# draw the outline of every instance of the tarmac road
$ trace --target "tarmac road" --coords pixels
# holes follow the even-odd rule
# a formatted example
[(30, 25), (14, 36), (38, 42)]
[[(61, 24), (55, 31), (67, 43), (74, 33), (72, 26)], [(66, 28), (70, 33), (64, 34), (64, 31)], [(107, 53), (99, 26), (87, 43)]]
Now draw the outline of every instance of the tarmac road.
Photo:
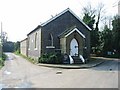
[(109, 59), (102, 64), (96, 67), (91, 68), (87, 69), (68, 69), (52, 68), (44, 67), (35, 65), (24, 59), (23, 58), (12, 53), (5, 53), (8, 55), (8, 59), (6, 60), (5, 65), (0, 71), (0, 88), (6, 87), (11, 88), (118, 88), (118, 59)]

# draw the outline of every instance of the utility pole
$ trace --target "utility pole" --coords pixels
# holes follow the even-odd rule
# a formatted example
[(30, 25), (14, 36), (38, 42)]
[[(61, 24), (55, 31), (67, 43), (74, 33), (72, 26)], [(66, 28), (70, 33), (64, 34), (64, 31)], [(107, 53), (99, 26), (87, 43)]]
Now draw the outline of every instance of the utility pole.
[(1, 24), (1, 30), (0, 34), (1, 32), (0, 37), (0, 59), (2, 59), (2, 52), (3, 54), (2, 47), (3, 43), (2, 42), (2, 21)]
[(1, 43), (2, 45), (3, 43), (3, 34), (2, 25), (2, 21), (1, 24), (1, 41), (0, 39)]
[(1, 43), (2, 41), (2, 21), (1, 23)]
[(118, 5), (118, 14), (120, 17), (120, 0), (119, 0)]

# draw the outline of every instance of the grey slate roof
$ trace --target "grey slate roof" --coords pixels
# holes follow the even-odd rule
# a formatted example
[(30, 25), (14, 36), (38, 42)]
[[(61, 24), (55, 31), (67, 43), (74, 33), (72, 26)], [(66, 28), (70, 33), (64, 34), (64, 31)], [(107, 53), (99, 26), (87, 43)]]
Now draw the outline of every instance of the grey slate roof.
[(71, 28), (67, 29), (59, 35), (58, 36), (59, 38), (64, 37), (64, 36), (75, 28), (76, 28), (76, 26), (72, 26), (74, 27), (69, 27)]
[[(57, 36), (60, 38), (64, 37), (65, 36), (71, 32), (73, 31), (71, 30), (77, 29), (77, 27), (75, 26), (72, 27), (66, 30), (62, 33), (59, 35)], [(86, 37), (80, 32), (82, 35), (80, 35), (84, 38)], [(75, 30), (75, 31), (76, 31), (77, 30)]]
[(41, 27), (39, 24), (36, 28), (26, 35), (28, 36), (29, 35)]
[(69, 11), (69, 12), (77, 18), (87, 29), (91, 31), (91, 28), (84, 23), (72, 10), (68, 8), (66, 9), (60, 13), (58, 14), (54, 17), (45, 22), (40, 25), (39, 25), (33, 30), (29, 33), (26, 35), (29, 35), (41, 27), (45, 26), (46, 25), (60, 16)]
[(40, 25), (43, 26), (44, 26), (52, 21), (63, 14), (69, 11), (69, 12), (75, 16), (88, 30), (91, 30), (91, 28), (84, 23), (73, 11), (69, 8), (68, 8), (66, 9), (54, 17), (45, 22)]

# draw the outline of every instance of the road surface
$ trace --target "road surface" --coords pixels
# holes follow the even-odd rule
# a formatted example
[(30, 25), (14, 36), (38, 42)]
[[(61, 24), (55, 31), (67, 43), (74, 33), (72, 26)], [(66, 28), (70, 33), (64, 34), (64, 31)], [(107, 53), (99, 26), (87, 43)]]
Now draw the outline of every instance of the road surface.
[(65, 69), (51, 68), (39, 66), (33, 64), (19, 56), (16, 55), (12, 53), (7, 53), (8, 57), (8, 58), (5, 63), (5, 65), (0, 71), (0, 88), (6, 87), (11, 88), (118, 88), (118, 61), (117, 59), (111, 60), (113, 59), (105, 61), (104, 63), (96, 67), (91, 68), (87, 69)]

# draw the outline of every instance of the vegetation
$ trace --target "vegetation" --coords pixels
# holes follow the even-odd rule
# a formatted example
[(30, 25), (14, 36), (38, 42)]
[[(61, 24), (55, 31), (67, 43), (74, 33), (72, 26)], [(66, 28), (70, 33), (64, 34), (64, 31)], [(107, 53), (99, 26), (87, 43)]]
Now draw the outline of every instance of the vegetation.
[(0, 69), (3, 65), (4, 67), (4, 61), (6, 60), (7, 56), (3, 53), (1, 58), (0, 59)]
[(63, 59), (63, 55), (58, 53), (57, 54), (53, 53), (48, 53), (50, 54), (45, 54), (40, 57), (38, 61), (40, 62), (38, 63), (42, 63), (53, 64), (61, 64)]
[[(91, 52), (92, 54), (96, 54), (98, 56), (113, 57), (120, 58), (120, 16), (116, 16), (113, 18), (111, 24), (112, 22), (112, 27), (114, 28), (110, 28), (110, 22), (107, 25), (107, 22), (105, 18), (106, 18), (105, 14), (103, 18), (103, 16), (105, 9), (104, 11), (104, 6), (103, 4), (99, 4), (97, 9), (92, 8), (91, 5), (87, 5), (89, 6), (83, 8), (83, 21), (92, 29), (91, 34)], [(105, 22), (103, 26), (105, 28), (101, 29), (98, 27), (101, 20), (103, 22), (104, 19), (105, 21)], [(107, 20), (109, 21), (111, 20)]]
[(112, 45), (113, 43), (113, 48), (115, 51), (115, 52), (118, 56), (120, 59), (120, 16), (115, 16), (112, 22), (113, 29), (112, 30), (112, 34), (113, 42)]
[(4, 62), (7, 56), (3, 53), (3, 43), (1, 42), (5, 42), (7, 39), (6, 34), (8, 33), (2, 32), (4, 33), (0, 33), (0, 69), (3, 65), (4, 67)]
[(114, 28), (110, 29), (107, 24), (106, 26), (105, 24), (103, 31), (101, 31), (101, 36), (100, 34), (101, 38), (100, 36), (101, 40), (100, 38), (101, 41), (101, 44), (100, 44), (102, 56), (109, 57), (120, 58), (120, 25), (119, 27), (120, 21), (120, 17), (116, 16), (115, 16), (112, 21), (112, 27)]
[(3, 47), (2, 48), (3, 52), (15, 52), (20, 53), (20, 42), (16, 42), (6, 41), (8, 42), (3, 42)]
[(6, 41), (8, 42), (3, 42), (3, 52), (14, 52), (14, 43), (10, 41)]
[(14, 43), (14, 52), (15, 52), (19, 54), (20, 52), (20, 42), (18, 41)]
[(17, 52), (14, 52), (15, 54), (20, 56), (29, 61), (32, 63), (37, 63), (34, 59), (21, 54)]
[(106, 56), (108, 51), (112, 51), (112, 30), (109, 29), (107, 25), (105, 25), (103, 31), (101, 33), (101, 37), (102, 45), (104, 45), (100, 47), (102, 47), (102, 53), (105, 57)]
[(100, 37), (99, 24), (101, 19), (103, 18), (102, 15), (104, 11), (104, 5), (101, 3), (99, 4), (97, 9), (93, 8), (92, 8), (90, 4), (87, 6), (83, 8), (83, 21), (92, 29), (91, 34), (91, 45), (90, 43), (91, 47), (91, 53), (97, 53), (99, 50), (100, 41)]

